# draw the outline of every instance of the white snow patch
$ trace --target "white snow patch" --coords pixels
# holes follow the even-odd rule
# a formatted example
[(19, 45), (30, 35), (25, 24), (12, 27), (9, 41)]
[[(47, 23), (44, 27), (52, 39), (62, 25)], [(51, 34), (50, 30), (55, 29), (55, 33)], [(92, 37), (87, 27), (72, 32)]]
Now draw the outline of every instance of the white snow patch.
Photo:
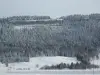
[(100, 54), (98, 55), (99, 57), (99, 59), (98, 59), (95, 57), (91, 59), (91, 64), (99, 65), (100, 67)]
[(38, 70), (42, 67), (46, 65), (51, 66), (49, 65), (54, 65), (62, 63), (70, 64), (73, 63), (71, 62), (76, 63), (80, 61), (76, 61), (78, 60), (74, 57), (64, 57), (60, 56), (56, 56), (54, 57), (36, 57), (30, 58), (30, 60), (31, 61), (27, 62), (13, 63), (9, 64), (10, 71), (12, 68), (14, 70), (24, 68), (25, 69), (29, 69), (30, 67), (30, 70)]
[(7, 71), (7, 66), (6, 68), (5, 64), (0, 63), (0, 73), (3, 72)]

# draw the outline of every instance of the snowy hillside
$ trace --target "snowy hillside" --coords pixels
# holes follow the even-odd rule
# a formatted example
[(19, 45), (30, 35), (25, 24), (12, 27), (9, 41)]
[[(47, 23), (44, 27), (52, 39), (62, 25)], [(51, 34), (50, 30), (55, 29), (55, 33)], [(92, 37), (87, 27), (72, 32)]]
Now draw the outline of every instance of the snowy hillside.
[[(0, 63), (0, 70), (1, 74), (3, 72), (36, 72), (34, 71), (38, 72), (39, 70), (39, 68), (43, 67), (45, 65), (54, 65), (62, 63), (62, 62), (67, 64), (71, 64), (72, 62), (75, 63), (80, 62), (78, 61), (77, 60), (74, 56), (73, 58), (71, 57), (64, 57), (60, 56), (56, 56), (54, 57), (36, 57), (30, 58), (30, 62), (26, 62), (16, 63), (10, 63), (8, 67), (5, 67), (5, 65)], [(99, 58), (97, 62), (97, 60), (94, 60), (94, 63), (96, 63), (100, 64), (99, 62), (100, 60)], [(91, 72), (90, 73), (94, 70), (93, 69), (89, 69), (89, 71), (88, 70), (87, 68), (86, 72)], [(67, 72), (67, 69), (66, 69), (63, 71)], [(68, 70), (69, 73), (71, 70)], [(97, 71), (100, 69), (96, 70)], [(72, 71), (74, 71), (73, 69)], [(76, 69), (75, 71), (77, 71)], [(85, 71), (84, 69), (83, 71)], [(92, 64), (92, 61), (91, 62)], [(60, 73), (60, 70), (59, 71)]]
[(25, 62), (17, 63), (13, 63), (9, 64), (10, 69), (12, 66), (14, 69), (23, 68), (29, 68), (33, 70), (37, 70), (42, 67), (46, 65), (51, 66), (49, 65), (54, 65), (62, 63), (62, 62), (67, 64), (71, 64), (73, 61), (73, 63), (77, 63), (78, 61), (77, 62), (76, 58), (68, 57), (64, 57), (57, 56), (53, 57), (36, 57), (30, 58), (30, 62)]
[[(70, 64), (73, 63), (71, 62), (76, 63), (80, 61), (76, 61), (78, 60), (74, 57), (68, 57), (58, 56), (52, 57), (54, 56), (50, 57), (36, 57), (30, 58), (30, 61), (28, 62), (14, 63), (10, 63), (8, 68), (12, 71), (15, 71), (19, 69), (19, 70), (22, 69), (23, 71), (23, 67), (25, 69), (26, 67), (26, 71), (28, 68), (30, 71), (34, 70), (38, 70), (42, 67), (46, 65), (51, 66), (52, 65), (56, 65), (62, 63)], [(91, 63), (96, 65), (100, 65), (100, 59), (96, 60), (98, 59), (95, 59), (91, 60)]]

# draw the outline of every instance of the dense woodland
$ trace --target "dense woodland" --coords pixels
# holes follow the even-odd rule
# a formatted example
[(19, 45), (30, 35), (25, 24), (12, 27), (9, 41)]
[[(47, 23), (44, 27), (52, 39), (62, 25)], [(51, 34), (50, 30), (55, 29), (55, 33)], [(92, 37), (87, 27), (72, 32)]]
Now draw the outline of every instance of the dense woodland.
[[(75, 15), (63, 16), (58, 19), (54, 20), (48, 16), (15, 16), (11, 17), (3, 18), (0, 19), (0, 62), (5, 63), (16, 62), (29, 61), (30, 56), (31, 57), (42, 56), (62, 56), (73, 57), (77, 55), (77, 54), (82, 56), (83, 58), (87, 60), (92, 57), (97, 56), (100, 51), (100, 14), (92, 14), (88, 15)], [(28, 28), (19, 29), (17, 29), (13, 28), (17, 25), (18, 26), (23, 25), (24, 27), (24, 23), (26, 25), (33, 25), (35, 26), (30, 29)]]

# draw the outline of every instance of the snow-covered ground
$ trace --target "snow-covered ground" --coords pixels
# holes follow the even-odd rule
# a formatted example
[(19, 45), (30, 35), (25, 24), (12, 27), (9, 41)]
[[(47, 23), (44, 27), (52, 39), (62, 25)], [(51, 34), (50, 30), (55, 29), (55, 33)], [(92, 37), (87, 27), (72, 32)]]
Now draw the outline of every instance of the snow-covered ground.
[(57, 56), (53, 57), (36, 57), (30, 58), (30, 61), (28, 62), (12, 63), (11, 62), (7, 68), (4, 64), (0, 64), (0, 72), (4, 72), (2, 71), (7, 72), (7, 71), (12, 72), (17, 72), (20, 71), (18, 72), (23, 71), (31, 71), (38, 70), (42, 67), (46, 65), (51, 66), (49, 65), (54, 65), (62, 63), (71, 64), (73, 61), (73, 63), (77, 63), (78, 62), (76, 58), (68, 57)]
[(6, 68), (5, 64), (0, 63), (0, 73), (3, 72), (5, 72), (7, 70), (7, 66)]
[(91, 64), (100, 65), (100, 53), (98, 56), (99, 57), (98, 60), (95, 56), (92, 60), (91, 58)]
[[(62, 62), (67, 64), (71, 64), (72, 62), (75, 63), (79, 62), (75, 57), (71, 58), (73, 57), (64, 57), (60, 56), (57, 56), (53, 57), (36, 57), (30, 58), (30, 62), (26, 62), (16, 63), (11, 63), (10, 62), (9, 67), (4, 66), (6, 65), (0, 63), (0, 75), (18, 75), (16, 74), (20, 75), (24, 74), (25, 75), (41, 75), (39, 74), (45, 75), (46, 72), (46, 75), (52, 74), (53, 75), (53, 74), (57, 75), (61, 75), (65, 74), (70, 75), (74, 74), (75, 75), (79, 74), (80, 75), (85, 75), (83, 74), (88, 75), (94, 75), (92, 74), (97, 75), (98, 74), (99, 75), (100, 73), (100, 69), (94, 69), (80, 70), (70, 70), (66, 69), (62, 70), (57, 70), (53, 71), (55, 70), (50, 71), (49, 69), (49, 71), (45, 70), (47, 71), (43, 70), (39, 70), (39, 68), (45, 65), (54, 65), (62, 63)], [(91, 64), (92, 62), (96, 64), (96, 63), (100, 64), (99, 61), (100, 63), (100, 59), (96, 60), (96, 59), (92, 61), (91, 60)]]
[(58, 27), (56, 26), (60, 27), (62, 26), (57, 23), (54, 24), (36, 24), (30, 25), (32, 24), (28, 25), (18, 25), (14, 26), (14, 29), (20, 30), (25, 28), (30, 29), (31, 29), (35, 27), (44, 27), (42, 26), (49, 27)]
[(37, 70), (42, 67), (46, 65), (50, 66), (53, 65), (59, 64), (62, 63), (71, 64), (73, 61), (73, 63), (77, 63), (78, 62), (76, 58), (68, 57), (54, 56), (56, 57), (36, 57), (30, 58), (30, 61), (28, 62), (14, 63), (9, 64), (9, 68), (14, 67), (12, 69), (24, 68), (29, 69), (30, 68), (32, 70)]

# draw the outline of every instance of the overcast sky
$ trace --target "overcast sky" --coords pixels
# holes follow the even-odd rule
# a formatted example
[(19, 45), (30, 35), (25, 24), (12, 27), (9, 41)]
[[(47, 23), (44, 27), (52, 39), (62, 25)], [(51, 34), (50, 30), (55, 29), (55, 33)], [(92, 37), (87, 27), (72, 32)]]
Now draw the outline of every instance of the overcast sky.
[(96, 13), (100, 13), (100, 0), (0, 0), (0, 17), (4, 17), (18, 15), (16, 16), (23, 15), (47, 15), (52, 17), (55, 18), (55, 17), (64, 16), (72, 14), (85, 14)]

